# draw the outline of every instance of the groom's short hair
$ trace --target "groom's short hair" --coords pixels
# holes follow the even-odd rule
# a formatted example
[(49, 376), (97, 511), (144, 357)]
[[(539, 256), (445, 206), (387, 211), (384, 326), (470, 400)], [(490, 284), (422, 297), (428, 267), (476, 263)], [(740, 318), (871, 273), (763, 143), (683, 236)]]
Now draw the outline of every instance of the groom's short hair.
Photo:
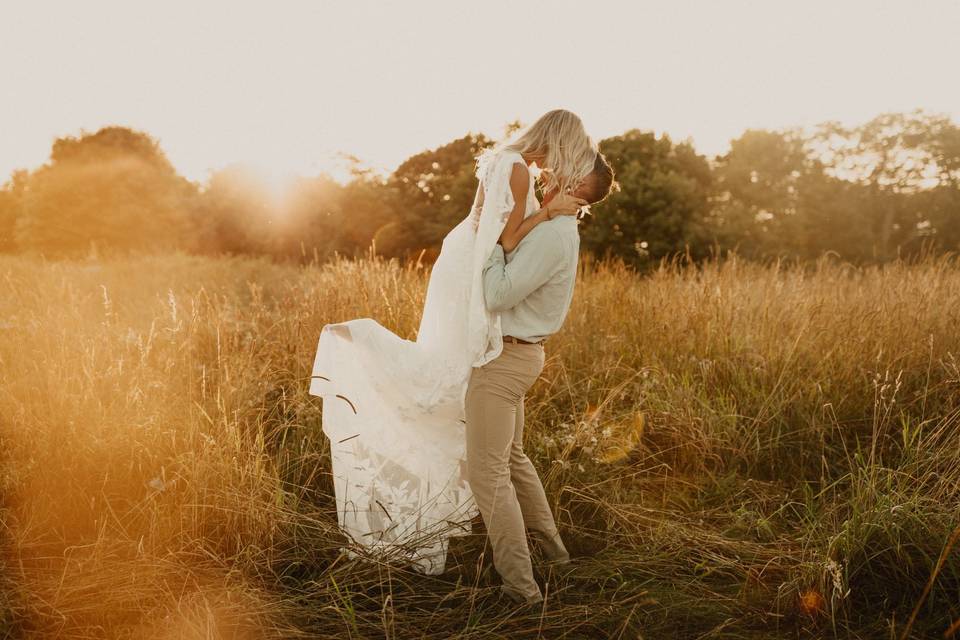
[(593, 170), (585, 180), (586, 193), (581, 195), (591, 204), (595, 204), (606, 198), (613, 189), (615, 184), (613, 168), (607, 161), (603, 154), (598, 151), (596, 157)]

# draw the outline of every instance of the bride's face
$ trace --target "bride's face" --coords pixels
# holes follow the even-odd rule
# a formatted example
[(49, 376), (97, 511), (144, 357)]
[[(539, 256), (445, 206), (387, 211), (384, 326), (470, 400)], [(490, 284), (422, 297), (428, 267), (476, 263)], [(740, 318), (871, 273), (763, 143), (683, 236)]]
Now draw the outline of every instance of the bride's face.
[[(582, 198), (589, 201), (594, 194), (592, 186), (593, 174), (588, 174), (578, 185), (573, 191), (571, 195), (578, 198)], [(551, 190), (545, 194), (542, 204), (546, 204), (556, 195), (557, 191), (555, 190)]]

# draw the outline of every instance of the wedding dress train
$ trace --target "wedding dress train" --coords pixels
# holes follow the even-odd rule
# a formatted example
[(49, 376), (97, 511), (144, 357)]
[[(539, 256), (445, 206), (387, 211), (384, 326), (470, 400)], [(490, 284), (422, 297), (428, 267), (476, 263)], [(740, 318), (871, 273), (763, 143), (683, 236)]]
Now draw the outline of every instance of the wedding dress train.
[[(498, 356), (503, 348), (499, 315), (486, 311), (482, 289), (482, 270), (496, 243), (515, 201), (508, 183), (513, 164), (524, 160), (518, 152), (504, 150), (480, 154), (477, 171), (484, 197), (478, 206), (480, 191), (469, 214), (447, 234), (431, 273), (416, 342), (403, 339), (368, 317), (324, 326), (319, 339), (309, 392), (323, 398), (322, 427), (329, 440), (339, 526), (349, 541), (343, 550), (349, 557), (399, 558), (425, 574), (444, 572), (449, 537), (470, 534), (470, 520), (479, 512), (466, 479), (464, 397), (472, 366), (479, 366)], [(524, 216), (538, 209), (532, 174)]]

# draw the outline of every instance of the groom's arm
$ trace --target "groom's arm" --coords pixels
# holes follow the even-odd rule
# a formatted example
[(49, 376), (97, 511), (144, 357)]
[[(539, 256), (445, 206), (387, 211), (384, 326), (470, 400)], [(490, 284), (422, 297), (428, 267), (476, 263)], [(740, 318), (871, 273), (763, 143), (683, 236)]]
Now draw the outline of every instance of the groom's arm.
[(482, 274), (485, 302), (489, 311), (498, 312), (512, 308), (534, 291), (548, 281), (561, 265), (564, 257), (562, 238), (555, 230), (547, 228), (528, 236), (522, 247), (517, 250), (510, 262), (506, 263), (502, 245), (496, 244)]

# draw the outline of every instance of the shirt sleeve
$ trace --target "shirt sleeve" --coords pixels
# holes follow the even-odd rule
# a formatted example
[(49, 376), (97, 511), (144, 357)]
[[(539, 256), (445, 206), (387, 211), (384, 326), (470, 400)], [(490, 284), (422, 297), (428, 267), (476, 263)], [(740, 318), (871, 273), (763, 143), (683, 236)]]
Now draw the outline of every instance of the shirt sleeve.
[(506, 263), (502, 246), (497, 243), (483, 270), (482, 275), (485, 303), (490, 312), (499, 312), (512, 308), (534, 291), (547, 282), (562, 264), (564, 250), (561, 235), (552, 230), (548, 232), (536, 233), (532, 232), (518, 245), (510, 262)]

